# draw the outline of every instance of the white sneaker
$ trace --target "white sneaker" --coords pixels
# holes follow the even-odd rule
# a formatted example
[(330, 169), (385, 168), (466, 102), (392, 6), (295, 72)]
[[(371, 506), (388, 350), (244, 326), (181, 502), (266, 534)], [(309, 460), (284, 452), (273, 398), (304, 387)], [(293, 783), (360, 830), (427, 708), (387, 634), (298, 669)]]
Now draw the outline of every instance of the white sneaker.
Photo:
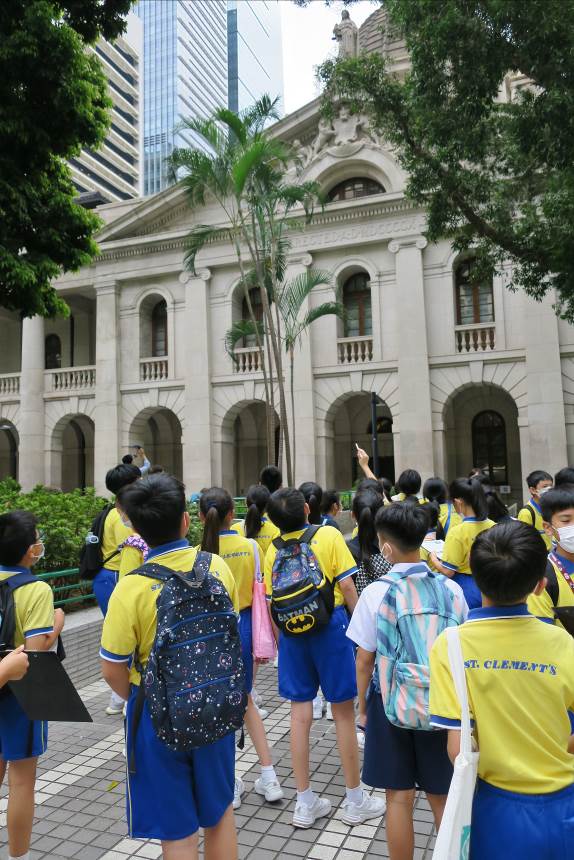
[(240, 777), (236, 777), (234, 785), (234, 794), (233, 801), (232, 805), (234, 810), (238, 809), (241, 805), (241, 797), (244, 792), (245, 788), (243, 781)]
[(262, 720), (263, 720), (268, 717), (269, 713), (269, 711), (264, 708), (256, 706), (256, 708)]
[(326, 709), (326, 718), (329, 722), (334, 720), (332, 712), (332, 706), (330, 702), (327, 702)]
[(251, 692), (251, 696), (254, 703), (257, 708), (261, 707), (262, 705), (263, 700), (261, 695), (259, 694), (255, 688), (253, 688)]
[(365, 734), (364, 732), (360, 730), (356, 732), (357, 741), (359, 749), (364, 749), (365, 743)]
[(264, 783), (263, 778), (261, 776), (255, 780), (254, 789), (256, 793), (264, 797), (267, 802), (273, 803), (283, 799), (284, 795), (282, 788), (277, 780), (271, 781), (273, 782)]
[(307, 829), (313, 826), (317, 819), (327, 816), (331, 811), (331, 802), (327, 799), (316, 796), (312, 804), (310, 805), (303, 803), (297, 803), (293, 817), (293, 826)]
[(278, 653), (273, 662), (273, 667), (277, 669), (278, 667)]
[(351, 826), (358, 825), (370, 819), (380, 817), (386, 812), (386, 803), (384, 799), (370, 796), (367, 792), (363, 791), (363, 798), (360, 804), (350, 803), (346, 798), (343, 802), (343, 813), (342, 818), (343, 822)]
[(313, 701), (313, 720), (321, 719), (323, 714), (323, 700), (321, 695), (317, 695)]
[(124, 711), (124, 704), (123, 701), (121, 705), (115, 705), (111, 704), (106, 707), (105, 712), (107, 715), (112, 716), (123, 715)]

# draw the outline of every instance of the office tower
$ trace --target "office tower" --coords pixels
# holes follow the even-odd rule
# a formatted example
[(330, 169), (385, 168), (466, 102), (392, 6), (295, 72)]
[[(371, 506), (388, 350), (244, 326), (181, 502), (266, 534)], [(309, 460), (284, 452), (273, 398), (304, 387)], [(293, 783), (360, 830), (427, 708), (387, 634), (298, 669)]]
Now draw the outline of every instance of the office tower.
[(227, 22), (228, 42), (228, 103), (231, 110), (240, 111), (248, 107), (264, 93), (268, 93), (271, 97), (280, 96), (282, 108), (283, 96), (283, 74), (280, 12), (278, 0), (228, 0)]
[(101, 38), (89, 51), (94, 52), (101, 62), (108, 81), (108, 91), (113, 103), (110, 128), (102, 145), (96, 151), (86, 147), (77, 158), (69, 159), (73, 180), (82, 201), (89, 206), (104, 202), (112, 202), (124, 200), (141, 195), (141, 137), (140, 133), (142, 34), (141, 21), (133, 14), (128, 14), (126, 32), (112, 43)]
[(143, 24), (144, 62), (144, 143), (144, 195), (154, 194), (169, 185), (171, 180), (166, 160), (176, 146), (203, 146), (201, 138), (177, 128), (182, 119), (192, 117), (207, 117), (217, 108), (227, 103), (227, 39), (226, 16), (227, 8), (225, 0), (140, 0), (136, 10)]

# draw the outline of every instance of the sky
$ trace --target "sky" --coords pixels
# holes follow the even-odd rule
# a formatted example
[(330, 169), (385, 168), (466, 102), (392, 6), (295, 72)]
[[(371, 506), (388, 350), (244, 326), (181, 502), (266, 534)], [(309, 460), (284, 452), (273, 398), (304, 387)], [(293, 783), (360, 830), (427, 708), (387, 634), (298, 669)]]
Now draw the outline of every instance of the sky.
[[(330, 56), (336, 55), (337, 45), (332, 39), (333, 26), (341, 20), (341, 12), (344, 7), (343, 2), (335, 2), (328, 8), (322, 0), (313, 0), (308, 7), (298, 8), (291, 0), (280, 0), (283, 50), (285, 113), (290, 113), (317, 97), (319, 93), (318, 83), (316, 82), (314, 68)], [(359, 26), (378, 8), (379, 4), (364, 0), (348, 7), (352, 20)]]

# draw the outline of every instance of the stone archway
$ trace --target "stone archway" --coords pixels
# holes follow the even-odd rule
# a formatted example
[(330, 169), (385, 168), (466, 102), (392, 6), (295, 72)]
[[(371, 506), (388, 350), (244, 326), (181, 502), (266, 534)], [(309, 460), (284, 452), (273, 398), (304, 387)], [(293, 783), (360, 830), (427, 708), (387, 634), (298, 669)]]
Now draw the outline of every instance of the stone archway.
[(64, 492), (69, 492), (75, 489), (83, 489), (94, 484), (94, 422), (88, 416), (81, 414), (74, 414), (61, 417), (54, 427), (51, 438), (51, 450), (50, 485), (59, 488)]
[(0, 481), (9, 478), (18, 479), (18, 468), (19, 438), (17, 430), (13, 423), (0, 417)]
[[(260, 472), (268, 462), (266, 435), (266, 412), (264, 402), (259, 400), (237, 402), (227, 413), (222, 423), (222, 484), (234, 495), (244, 495), (248, 487), (259, 480)], [(279, 418), (276, 414), (276, 449), (278, 445)]]
[(129, 433), (130, 439), (129, 446), (142, 445), (152, 465), (160, 465), (169, 473), (182, 480), (183, 474), (182, 429), (180, 421), (175, 413), (164, 407), (148, 407), (137, 414), (131, 424)]

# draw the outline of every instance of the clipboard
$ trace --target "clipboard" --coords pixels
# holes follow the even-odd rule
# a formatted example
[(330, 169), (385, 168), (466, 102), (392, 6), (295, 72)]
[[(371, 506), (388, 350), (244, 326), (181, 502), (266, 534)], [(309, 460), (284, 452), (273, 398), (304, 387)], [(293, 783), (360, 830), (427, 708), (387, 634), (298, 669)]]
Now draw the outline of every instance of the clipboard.
[(94, 722), (55, 652), (28, 651), (29, 668), (26, 674), (21, 680), (8, 682), (8, 686), (29, 719), (58, 722)]

